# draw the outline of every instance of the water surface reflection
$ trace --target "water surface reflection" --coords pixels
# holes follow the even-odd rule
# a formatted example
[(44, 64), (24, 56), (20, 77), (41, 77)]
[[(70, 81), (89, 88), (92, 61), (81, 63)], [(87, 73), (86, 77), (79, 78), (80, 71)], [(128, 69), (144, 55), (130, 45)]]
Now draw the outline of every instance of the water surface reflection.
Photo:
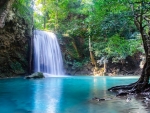
[[(0, 80), (0, 109), (1, 113), (85, 113), (140, 113), (149, 113), (148, 110), (141, 101), (134, 98), (129, 102), (126, 102), (126, 98), (119, 98), (115, 97), (112, 93), (107, 91), (107, 89), (113, 86), (123, 84), (128, 84), (134, 82), (139, 78), (135, 77), (128, 77), (130, 78), (124, 77), (96, 77), (86, 76), (88, 77), (80, 76), (77, 76), (73, 77), (51, 77), (43, 79), (33, 80), (25, 80), (21, 78), (19, 79), (6, 79)], [(99, 102), (92, 101), (93, 96), (94, 97), (105, 98), (114, 98), (111, 100)]]

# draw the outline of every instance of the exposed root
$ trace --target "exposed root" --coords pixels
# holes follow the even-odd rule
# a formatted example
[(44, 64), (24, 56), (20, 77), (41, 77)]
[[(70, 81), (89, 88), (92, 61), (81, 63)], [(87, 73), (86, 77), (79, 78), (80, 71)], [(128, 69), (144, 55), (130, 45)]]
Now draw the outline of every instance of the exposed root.
[(144, 68), (142, 72), (142, 74), (138, 81), (134, 83), (127, 85), (116, 86), (109, 89), (107, 90), (110, 91), (118, 92), (117, 96), (124, 96), (128, 94), (138, 94), (143, 92), (150, 91), (149, 79), (150, 71), (149, 73), (150, 66), (146, 66), (146, 65), (145, 63)]
[(118, 90), (128, 90), (134, 87), (136, 83), (131, 83), (133, 84), (127, 85), (116, 86), (108, 89), (108, 91), (117, 91), (118, 93)]
[(113, 87), (107, 90), (110, 91), (117, 92), (117, 95), (115, 96), (124, 96), (130, 94), (141, 94), (139, 93), (143, 94), (149, 92), (150, 92), (150, 85), (148, 84), (136, 82), (137, 83), (133, 83), (129, 85), (125, 85)]

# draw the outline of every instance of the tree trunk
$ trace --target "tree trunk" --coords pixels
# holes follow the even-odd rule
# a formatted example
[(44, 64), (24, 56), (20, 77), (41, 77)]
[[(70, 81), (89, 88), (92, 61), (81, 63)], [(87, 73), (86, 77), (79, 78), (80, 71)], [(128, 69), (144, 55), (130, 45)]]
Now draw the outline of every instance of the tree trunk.
[(94, 56), (92, 51), (91, 40), (89, 36), (89, 47), (90, 57), (92, 65), (94, 65), (96, 69), (96, 66), (97, 68), (96, 62), (94, 58)]
[[(147, 91), (145, 92), (150, 92), (149, 78), (150, 74), (150, 31), (146, 32), (148, 28), (150, 30), (150, 21), (148, 20), (150, 20), (147, 15), (148, 13), (147, 8), (145, 11), (144, 7), (145, 9), (144, 5), (145, 5), (148, 3), (140, 1), (142, 2), (133, 3), (129, 5), (131, 5), (131, 8), (134, 14), (134, 22), (141, 35), (143, 41), (143, 45), (146, 57), (146, 61), (143, 68), (141, 75), (141, 76), (138, 81), (129, 85), (116, 86), (109, 89), (107, 90), (112, 91), (117, 91), (119, 92), (118, 96), (125, 95), (132, 93), (137, 93), (135, 94), (143, 92)], [(134, 7), (136, 6), (138, 5), (138, 7)], [(121, 89), (121, 93), (120, 91)], [(148, 24), (145, 24), (146, 23)]]
[[(148, 90), (150, 85), (149, 84), (150, 68), (150, 35), (147, 34), (142, 31), (140, 31), (142, 37), (143, 43), (144, 48), (146, 57), (146, 61), (143, 68), (141, 75), (141, 76), (138, 81), (129, 85), (116, 86), (109, 89), (107, 90), (111, 91), (115, 91), (119, 92), (119, 94), (117, 94), (118, 96), (125, 95), (131, 93), (137, 93), (135, 94), (140, 93), (146, 91), (148, 91), (147, 88)], [(120, 94), (120, 89), (121, 90), (124, 90), (122, 91), (121, 92)]]
[(56, 0), (56, 7), (55, 20), (55, 31), (59, 30), (58, 29), (58, 0)]
[[(33, 12), (33, 7), (32, 8), (32, 17), (31, 15), (32, 24), (30, 28), (30, 47), (29, 60), (29, 71), (28, 69), (30, 75), (32, 73), (33, 61), (33, 46), (34, 32), (33, 22), (34, 23), (33, 19), (34, 21), (33, 16), (34, 10)], [(31, 4), (32, 2), (32, 6), (35, 6), (34, 5), (34, 1), (32, 0)]]
[(72, 43), (73, 47), (78, 55), (79, 56), (76, 56), (80, 58), (81, 56), (76, 45), (74, 41), (72, 41)]

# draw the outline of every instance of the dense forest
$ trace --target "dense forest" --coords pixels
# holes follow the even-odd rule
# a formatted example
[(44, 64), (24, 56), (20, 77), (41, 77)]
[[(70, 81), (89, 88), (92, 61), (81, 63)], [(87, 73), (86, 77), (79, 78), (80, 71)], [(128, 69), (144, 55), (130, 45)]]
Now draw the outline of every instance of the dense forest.
[[(32, 72), (32, 54), (34, 50), (32, 50), (33, 44), (33, 37), (32, 33), (33, 29), (37, 29), (42, 30), (51, 31), (57, 34), (63, 55), (65, 69), (67, 74), (72, 74), (101, 75), (134, 74), (140, 74), (141, 70), (139, 66), (140, 65), (140, 61), (144, 62), (145, 58), (141, 35), (139, 29), (136, 25), (135, 20), (135, 16), (140, 14), (139, 9), (140, 3), (135, 1), (117, 0), (112, 1), (110, 0), (105, 1), (105, 0), (98, 1), (90, 0), (62, 0), (64, 1), (56, 0), (38, 0), (34, 1), (26, 0), (17, 0), (15, 3), (13, 0), (1, 2), (2, 7), (1, 10), (1, 33), (4, 34), (6, 30), (8, 32), (11, 30), (12, 33), (17, 30), (22, 27), (23, 30), (16, 40), (22, 38), (23, 42), (26, 46), (26, 48), (22, 48), (22, 53), (13, 52), (17, 54), (13, 56), (9, 54), (10, 50), (7, 55), (2, 56), (2, 61), (4, 61), (4, 58), (10, 58), (14, 57), (13, 61), (7, 62), (1, 70), (3, 74), (9, 72), (16, 74), (27, 73), (28, 71)], [(148, 4), (143, 1), (144, 6), (144, 10), (148, 10)], [(2, 46), (2, 54), (4, 54), (6, 50), (5, 51)], [(22, 57), (21, 53), (27, 55), (27, 56)], [(143, 20), (142, 21), (145, 25), (147, 21)], [(13, 27), (12, 24), (15, 25), (16, 24), (19, 26)], [(148, 14), (148, 11), (143, 14), (144, 15)], [(144, 29), (148, 30), (147, 25)], [(4, 45), (5, 40), (1, 45)], [(12, 25), (12, 28), (8, 27)], [(6, 9), (8, 11), (5, 13)], [(13, 18), (18, 18), (19, 20)], [(16, 51), (16, 46), (14, 50)], [(5, 23), (5, 26), (2, 24)]]
[[(34, 27), (37, 29), (47, 30), (55, 32), (58, 36), (63, 53), (65, 63), (65, 67), (69, 74), (87, 74), (102, 75), (131, 74), (139, 74), (138, 70), (140, 70), (139, 63), (144, 56), (144, 51), (142, 43), (142, 40), (139, 29), (136, 26), (134, 17), (140, 13), (138, 10), (140, 3), (136, 3), (136, 1), (119, 0), (102, 0), (98, 1), (94, 0), (62, 0), (64, 1), (56, 0), (49, 0), (51, 1), (43, 0), (37, 0), (34, 5)], [(147, 4), (144, 4), (144, 7), (147, 8)], [(131, 9), (133, 5), (134, 9)]]

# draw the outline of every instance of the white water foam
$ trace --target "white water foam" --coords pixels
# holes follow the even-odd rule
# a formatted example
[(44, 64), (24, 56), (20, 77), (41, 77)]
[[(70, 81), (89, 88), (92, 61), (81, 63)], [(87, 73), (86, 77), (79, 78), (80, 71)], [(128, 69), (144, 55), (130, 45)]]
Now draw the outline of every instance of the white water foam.
[(56, 35), (54, 33), (45, 31), (35, 30), (34, 33), (34, 72), (40, 72), (47, 73), (50, 75), (48, 76), (53, 75), (63, 75), (64, 73), (63, 66), (63, 62), (61, 52), (57, 39)]

